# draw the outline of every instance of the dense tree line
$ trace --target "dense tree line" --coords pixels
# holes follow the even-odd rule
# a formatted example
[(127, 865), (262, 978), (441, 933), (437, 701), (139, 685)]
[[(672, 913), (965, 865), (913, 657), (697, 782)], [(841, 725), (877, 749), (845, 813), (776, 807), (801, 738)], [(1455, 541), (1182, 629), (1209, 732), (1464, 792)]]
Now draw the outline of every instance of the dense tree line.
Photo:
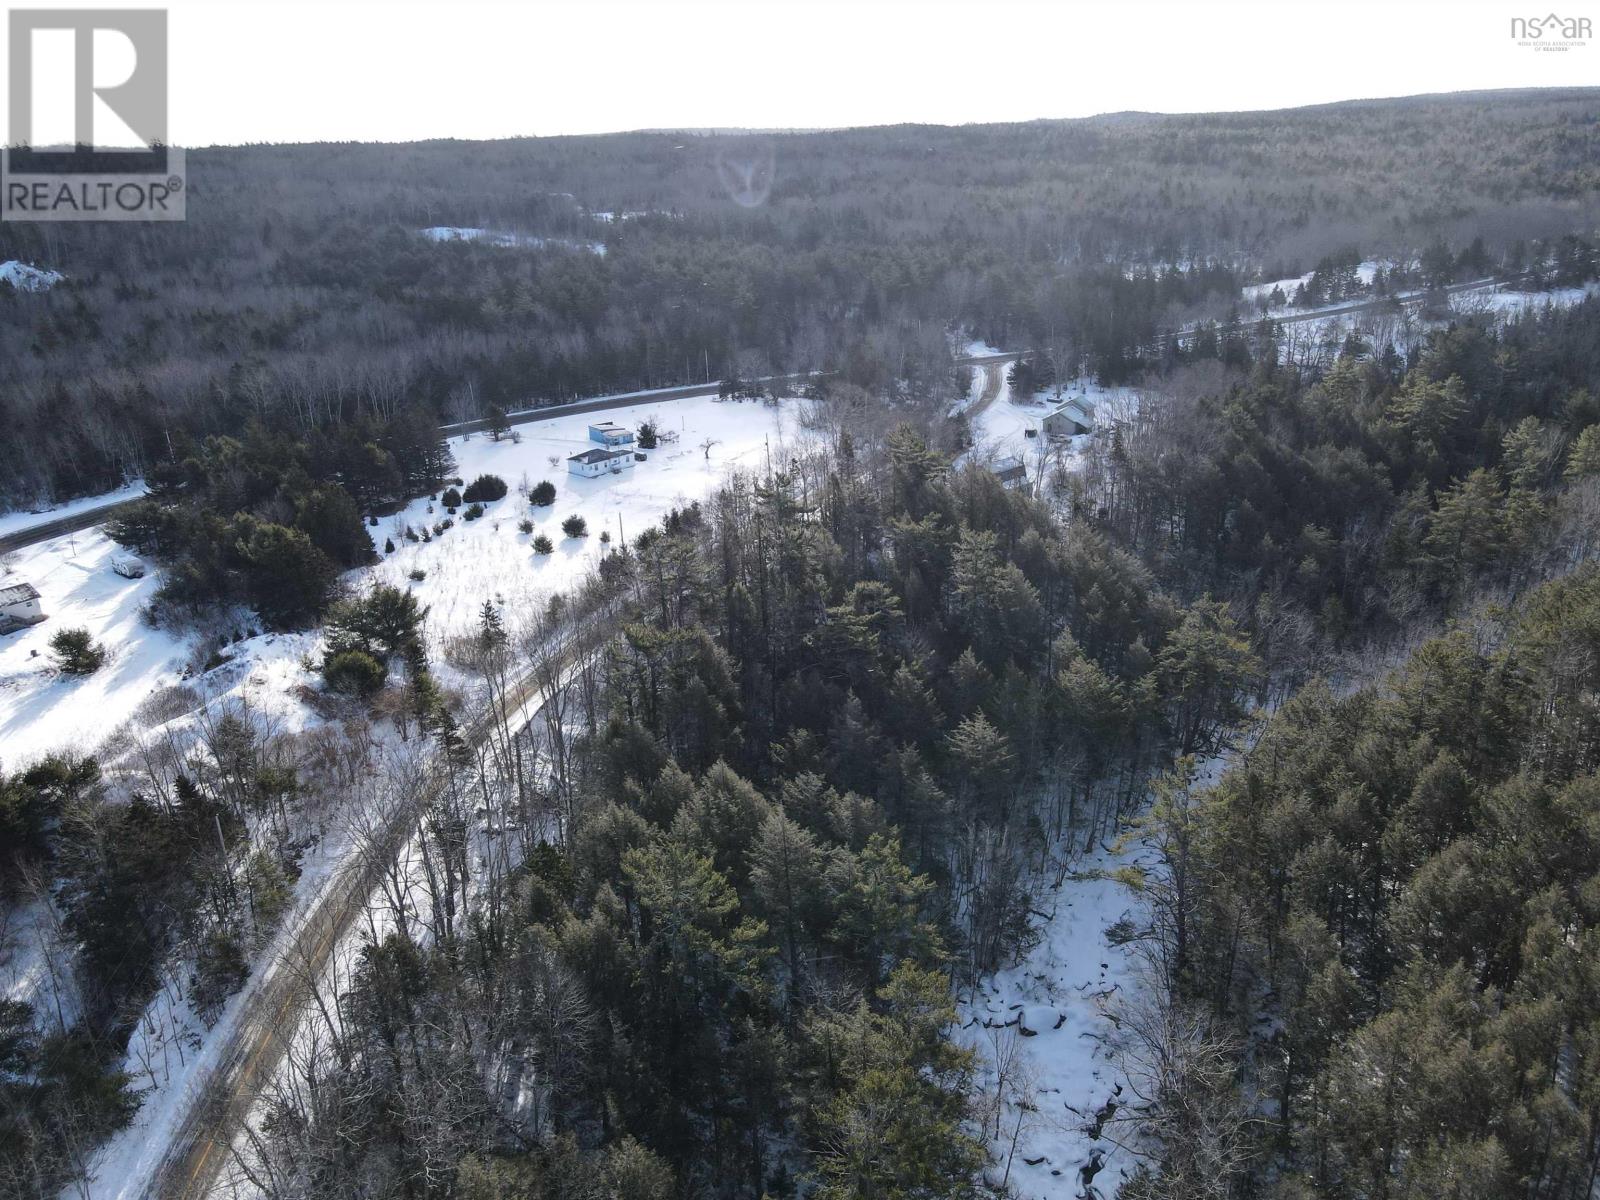
[(1062, 479), (1069, 503), (1144, 561), (1178, 594), (1224, 593), (1246, 613), (1276, 660), (1304, 664), (1308, 648), (1373, 636), (1449, 610), (1490, 584), (1515, 591), (1587, 545), (1592, 518), (1589, 488), (1580, 485), (1594, 470), (1584, 450), (1600, 417), (1600, 305), (1591, 300), (1568, 309), (1548, 308), (1501, 327), (1469, 319), (1428, 335), (1406, 360), (1389, 345), (1376, 350), (1354, 342), (1321, 377), (1278, 366), (1269, 326), (1233, 365), (1190, 353), (1187, 364), (1146, 398), (1138, 415), (1102, 441), (1084, 483)]
[[(320, 616), (335, 596), (337, 572), (376, 560), (368, 528), (379, 512), (437, 488), (454, 465), (441, 433), (423, 411), (412, 407), (385, 424), (355, 423), (295, 441), (253, 422), (241, 437), (212, 436), (197, 444), (176, 440), (171, 460), (155, 465), (148, 476), (151, 495), (111, 523), (110, 535), (124, 545), (159, 558), (169, 568), (156, 600), (157, 616), (183, 617), (234, 603), (250, 608), (271, 628), (300, 628)], [(479, 498), (494, 498), (486, 476), (468, 487)]]
[(1191, 935), (1172, 965), (1180, 984), (1251, 1030), (1265, 1017), (1251, 1069), (1268, 1118), (1270, 1160), (1282, 1166), (1269, 1192), (1284, 1197), (1589, 1196), (1600, 1168), (1600, 1045), (1596, 889), (1600, 876), (1600, 736), (1593, 710), (1600, 572), (1590, 566), (1530, 593), (1514, 613), (1487, 629), (1455, 631), (1421, 646), (1387, 683), (1341, 696), (1317, 685), (1280, 709), (1244, 761), (1195, 803), (1185, 906)]
[[(1362, 103), (1273, 113), (1202, 116), (1136, 115), (952, 129), (909, 127), (758, 137), (658, 134), (393, 146), (240, 147), (191, 151), (189, 221), (124, 229), (15, 225), (0, 232), (0, 254), (55, 267), (69, 278), (48, 293), (0, 292), (0, 352), (9, 366), (0, 412), (10, 436), (0, 447), (0, 500), (14, 503), (100, 490), (173, 457), (168, 439), (233, 433), (254, 418), (287, 437), (363, 421), (386, 422), (410, 405), (450, 420), (611, 390), (815, 369), (835, 369), (862, 386), (933, 403), (948, 397), (949, 331), (967, 327), (997, 344), (1049, 350), (1062, 372), (1086, 365), (1113, 379), (1139, 370), (1139, 349), (1158, 330), (1227, 306), (1262, 263), (1289, 276), (1349, 247), (1411, 265), (1432, 281), (1538, 264), (1541, 238), (1560, 278), (1561, 234), (1592, 233), (1596, 187), (1592, 93), (1553, 91)], [(773, 188), (763, 196), (730, 195), (725, 166), (770, 162)], [(505, 232), (501, 242), (429, 241), (417, 231), (447, 223)], [(1349, 270), (1326, 262), (1308, 299), (1344, 292)]]
[[(1588, 1196), (1600, 1158), (1594, 1092), (1593, 896), (1600, 858), (1595, 822), (1594, 633), (1600, 583), (1593, 559), (1600, 416), (1595, 304), (1589, 302), (1496, 326), (1465, 320), (1428, 336), (1410, 355), (1353, 344), (1320, 376), (1283, 369), (1275, 353), (1232, 365), (1191, 357), (1134, 420), (1109, 438), (1085, 488), (1065, 480), (1064, 501), (1142, 558), (1178, 596), (1207, 590), (1228, 598), (1264, 659), (1277, 707), (1214, 789), (1201, 790), (1188, 757), (1158, 787), (1136, 827), (1158, 848), (1161, 870), (1133, 877), (1152, 905), (1150, 930), (1172, 1005), (1194, 1007), (1233, 1044), (1239, 1097), (1255, 1097), (1254, 1164), (1205, 1174), (1205, 1136), (1159, 1144), (1155, 1173), (1132, 1184), (1133, 1195), (1403, 1196)], [(1455, 616), (1462, 624), (1416, 648), (1390, 678), (1353, 689), (1306, 681), (1324, 667), (1362, 668), (1331, 652), (1387, 645)]]

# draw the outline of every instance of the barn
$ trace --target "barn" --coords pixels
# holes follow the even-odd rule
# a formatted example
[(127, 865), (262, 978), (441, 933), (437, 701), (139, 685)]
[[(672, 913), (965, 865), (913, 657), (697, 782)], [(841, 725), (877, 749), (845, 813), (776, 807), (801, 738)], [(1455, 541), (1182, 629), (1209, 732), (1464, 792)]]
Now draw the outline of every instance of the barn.
[(23, 582), (0, 587), (0, 634), (8, 633), (43, 621), (45, 617), (40, 605), (40, 594), (33, 585)]
[(1042, 425), (1046, 436), (1052, 438), (1065, 438), (1090, 432), (1095, 424), (1095, 404), (1085, 399), (1072, 397), (1043, 417)]

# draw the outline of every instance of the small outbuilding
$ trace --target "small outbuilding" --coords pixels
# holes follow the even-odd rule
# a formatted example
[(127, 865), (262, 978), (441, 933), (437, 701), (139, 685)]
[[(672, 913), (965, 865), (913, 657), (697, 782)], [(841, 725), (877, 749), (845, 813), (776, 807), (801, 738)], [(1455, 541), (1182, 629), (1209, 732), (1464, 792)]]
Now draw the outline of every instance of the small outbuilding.
[(1052, 438), (1065, 438), (1090, 432), (1095, 424), (1095, 404), (1083, 398), (1070, 398), (1044, 417), (1042, 423), (1046, 436)]
[(1027, 479), (1026, 467), (1021, 459), (1013, 456), (1009, 456), (995, 460), (988, 469), (1005, 488), (1026, 487)]
[(615, 449), (596, 448), (570, 456), (567, 461), (570, 475), (588, 478), (596, 478), (606, 474), (614, 474), (633, 468), (636, 463), (631, 445), (627, 448)]
[(591, 423), (588, 428), (589, 440), (599, 445), (611, 448), (626, 446), (631, 447), (635, 440), (634, 432), (630, 429), (610, 421)]
[(0, 587), (0, 635), (42, 622), (45, 618), (40, 605), (40, 594), (34, 586), (25, 582)]

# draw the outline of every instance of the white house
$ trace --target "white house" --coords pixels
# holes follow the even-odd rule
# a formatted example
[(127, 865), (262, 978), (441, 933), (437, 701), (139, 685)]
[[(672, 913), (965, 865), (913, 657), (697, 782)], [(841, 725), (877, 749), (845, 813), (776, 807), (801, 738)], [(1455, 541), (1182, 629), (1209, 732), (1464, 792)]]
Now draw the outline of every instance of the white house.
[(607, 449), (595, 448), (568, 457), (569, 474), (587, 478), (595, 478), (609, 473), (614, 474), (635, 467), (634, 453), (631, 447), (622, 449)]
[(0, 634), (12, 632), (18, 629), (42, 622), (45, 618), (40, 605), (40, 593), (30, 584), (24, 582), (0, 587)]
[(1052, 438), (1065, 438), (1092, 431), (1095, 423), (1095, 404), (1083, 398), (1071, 398), (1043, 417), (1042, 425), (1046, 436)]
[(609, 448), (615, 448), (633, 445), (635, 438), (632, 430), (610, 421), (589, 424), (588, 431), (590, 441)]

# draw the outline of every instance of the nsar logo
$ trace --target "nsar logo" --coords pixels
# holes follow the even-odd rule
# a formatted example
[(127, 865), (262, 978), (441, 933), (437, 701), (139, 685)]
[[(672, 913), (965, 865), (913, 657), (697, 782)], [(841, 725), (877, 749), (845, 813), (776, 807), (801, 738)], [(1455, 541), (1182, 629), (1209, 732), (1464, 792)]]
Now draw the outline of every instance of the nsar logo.
[(1511, 19), (1511, 37), (1521, 46), (1544, 51), (1566, 51), (1584, 46), (1592, 35), (1592, 23), (1589, 17), (1563, 17), (1555, 12), (1541, 17), (1516, 17)]

